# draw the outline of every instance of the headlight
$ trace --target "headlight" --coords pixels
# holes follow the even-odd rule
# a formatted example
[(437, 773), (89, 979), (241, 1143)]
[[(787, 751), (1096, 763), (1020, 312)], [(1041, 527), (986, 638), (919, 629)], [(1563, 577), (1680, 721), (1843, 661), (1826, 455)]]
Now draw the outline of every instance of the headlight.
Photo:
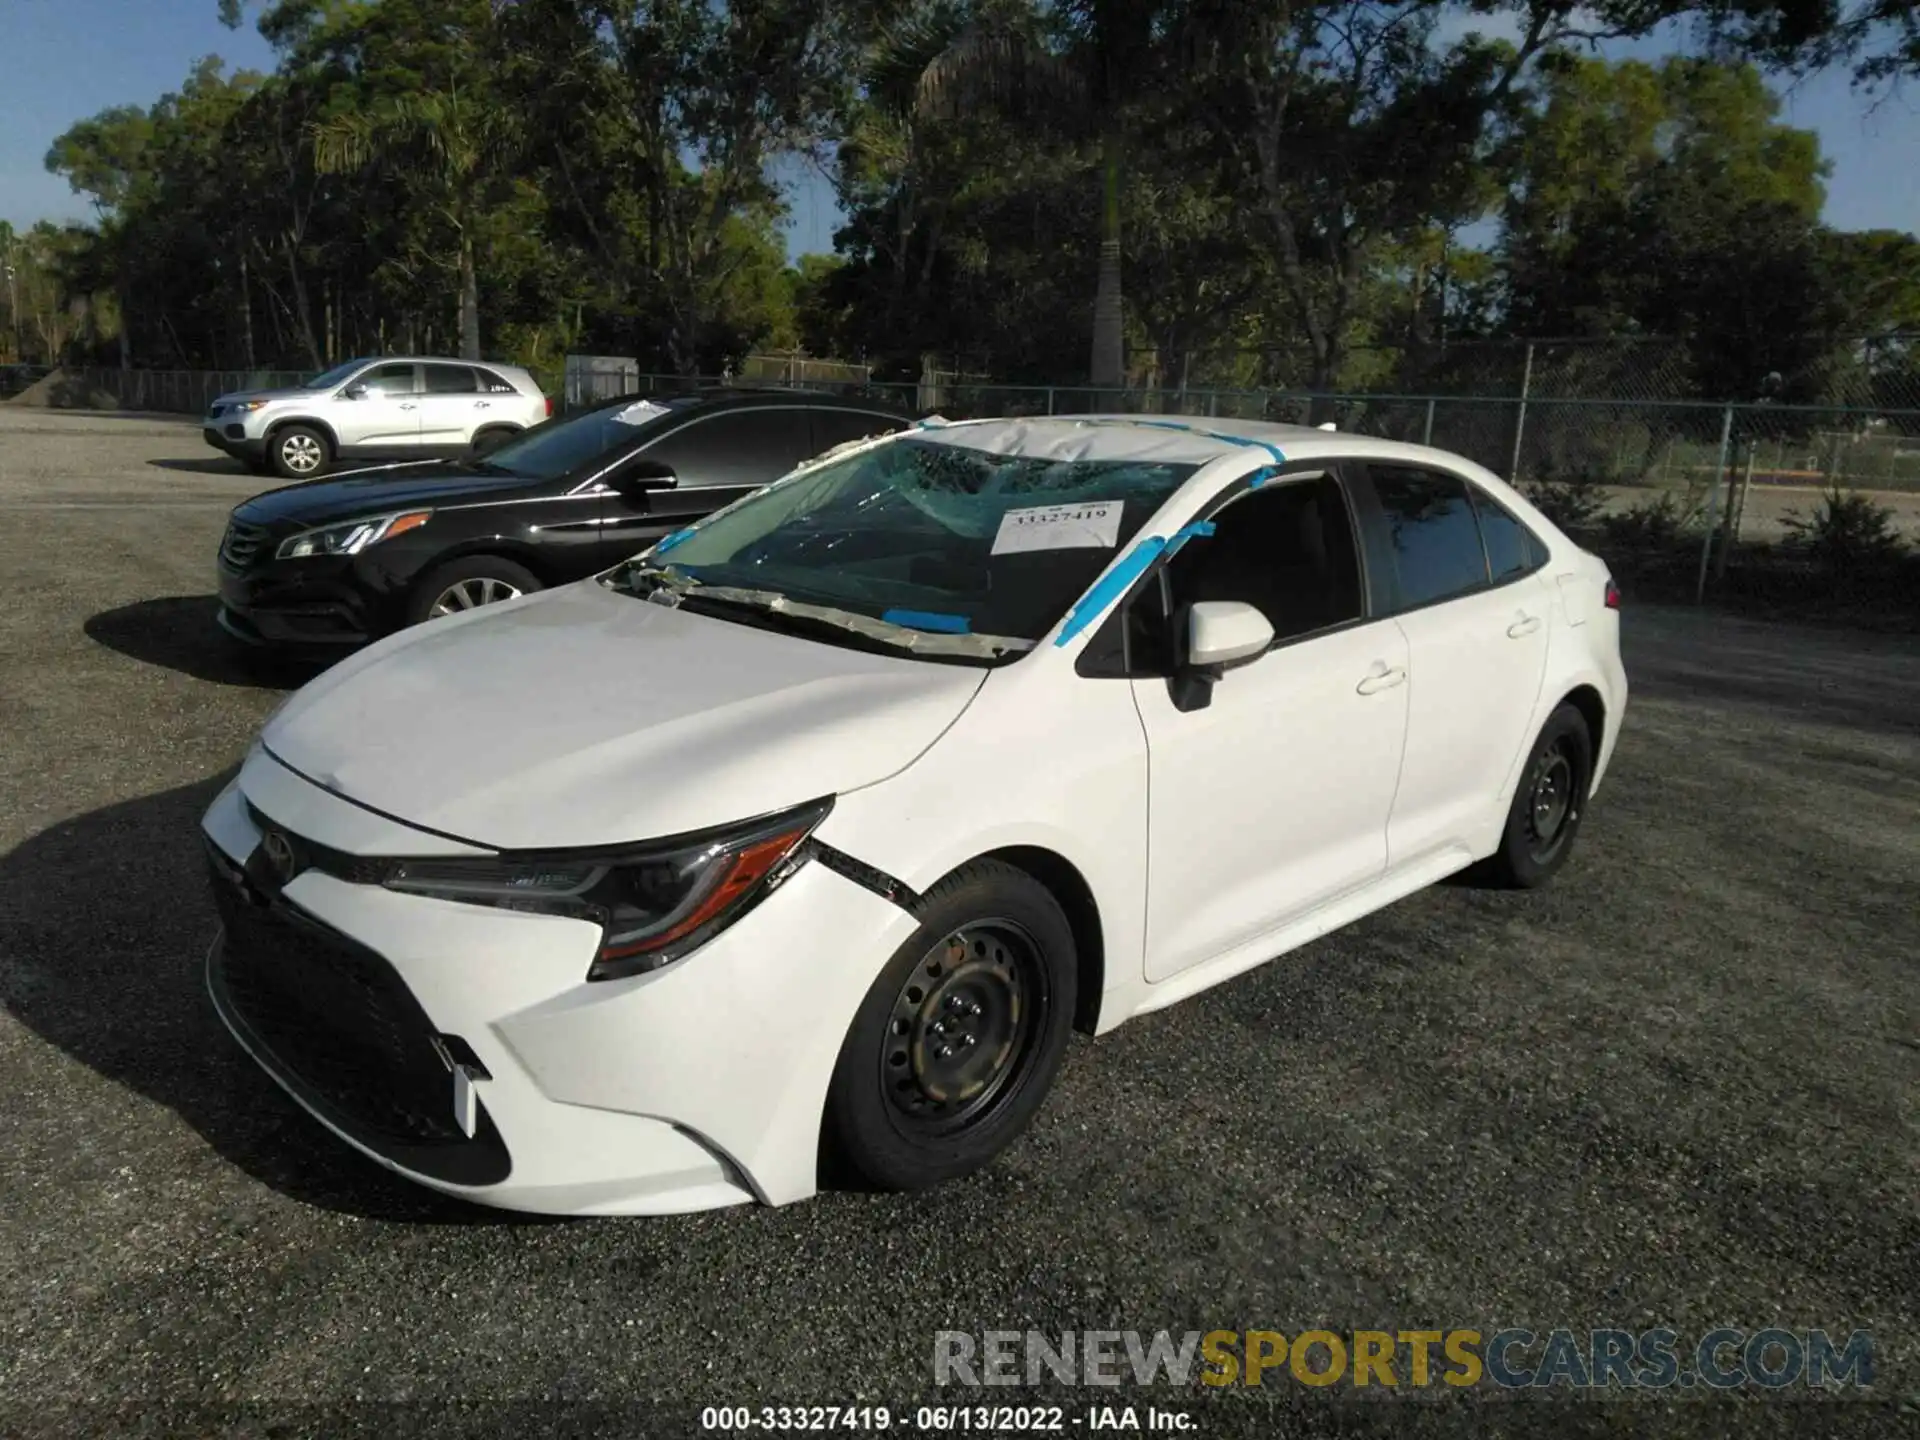
[(373, 544), (425, 524), (432, 512), (426, 509), (371, 517), (306, 531), (281, 543), (276, 552), (277, 558), (283, 559), (330, 555), (354, 555)]
[(572, 852), (476, 859), (394, 860), (381, 881), (387, 888), (454, 901), (577, 918), (601, 925), (602, 939), (586, 979), (593, 982), (655, 971), (690, 953), (739, 918), (795, 871), (802, 861), (798, 849), (831, 809), (830, 797), (774, 816), (692, 836), (595, 854)]
[(250, 413), (265, 408), (270, 402), (263, 400), (252, 400), (248, 401), (233, 401), (225, 402), (225, 407), (229, 412), (237, 414)]

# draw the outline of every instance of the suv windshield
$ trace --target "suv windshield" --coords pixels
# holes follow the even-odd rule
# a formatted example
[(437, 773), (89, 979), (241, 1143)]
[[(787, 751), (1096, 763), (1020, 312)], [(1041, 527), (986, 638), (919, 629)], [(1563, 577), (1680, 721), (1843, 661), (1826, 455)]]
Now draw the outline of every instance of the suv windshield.
[(487, 453), (485, 466), (534, 479), (549, 480), (558, 478), (623, 445), (641, 438), (640, 427), (673, 413), (669, 406), (659, 402), (629, 399), (536, 426), (518, 438)]
[(706, 591), (749, 592), (913, 632), (955, 637), (954, 652), (982, 656), (983, 646), (960, 641), (999, 639), (998, 652), (1024, 649), (1044, 635), (1196, 466), (1122, 460), (1073, 460), (992, 453), (925, 436), (894, 440), (796, 473), (714, 515), (676, 544), (655, 550), (608, 575), (608, 583), (643, 594), (652, 575), (666, 577), (685, 604), (696, 604)]
[(309, 378), (303, 382), (301, 388), (309, 390), (317, 390), (330, 388), (343, 382), (350, 376), (369, 363), (366, 359), (355, 359), (336, 366)]

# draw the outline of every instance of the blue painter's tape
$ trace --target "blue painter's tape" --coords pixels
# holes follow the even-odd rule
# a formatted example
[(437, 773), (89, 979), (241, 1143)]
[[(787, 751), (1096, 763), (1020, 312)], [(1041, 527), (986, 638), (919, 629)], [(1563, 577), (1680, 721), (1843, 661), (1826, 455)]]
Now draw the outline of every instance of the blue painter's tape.
[(970, 622), (967, 617), (939, 612), (930, 612), (902, 609), (890, 609), (882, 613), (881, 618), (884, 622), (935, 633), (965, 634), (970, 632)]
[(1194, 538), (1201, 538), (1214, 535), (1216, 527), (1213, 521), (1200, 521), (1185, 526), (1178, 530), (1168, 539), (1166, 547), (1169, 554), (1176, 550), (1188, 540)]
[(652, 548), (652, 553), (661, 554), (675, 547), (693, 536), (695, 532), (693, 528), (686, 528), (663, 537)]
[(1275, 464), (1282, 464), (1285, 460), (1284, 454), (1277, 446), (1269, 442), (1219, 432), (1211, 429), (1182, 422), (1163, 420), (1129, 419), (1119, 422), (1143, 428), (1152, 428), (1194, 434), (1228, 444), (1265, 449), (1273, 458)]
[(1088, 592), (1070, 613), (1055, 643), (1057, 647), (1066, 645), (1123, 595), (1169, 543), (1164, 537), (1150, 536), (1144, 538)]

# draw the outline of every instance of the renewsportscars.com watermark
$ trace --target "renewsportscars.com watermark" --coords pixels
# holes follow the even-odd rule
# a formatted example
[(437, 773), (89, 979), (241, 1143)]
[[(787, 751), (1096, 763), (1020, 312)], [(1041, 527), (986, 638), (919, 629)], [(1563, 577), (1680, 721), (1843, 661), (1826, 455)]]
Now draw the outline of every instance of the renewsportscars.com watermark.
[(1687, 1342), (1676, 1330), (1560, 1329), (1548, 1331), (1438, 1329), (1284, 1333), (1270, 1330), (1049, 1332), (1005, 1330), (935, 1333), (933, 1374), (937, 1385), (990, 1386), (1060, 1384), (1104, 1387), (1201, 1384), (1216, 1387), (1272, 1384), (1401, 1388), (1493, 1386), (1504, 1388), (1644, 1389), (1761, 1387), (1864, 1388), (1873, 1385), (1873, 1337), (1860, 1329), (1839, 1337), (1820, 1330), (1718, 1328)]

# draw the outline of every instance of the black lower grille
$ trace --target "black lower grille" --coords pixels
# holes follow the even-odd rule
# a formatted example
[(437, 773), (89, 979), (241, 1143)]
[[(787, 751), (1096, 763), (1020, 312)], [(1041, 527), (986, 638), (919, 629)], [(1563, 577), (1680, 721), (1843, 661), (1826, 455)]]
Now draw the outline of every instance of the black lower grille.
[(410, 1169), (462, 1184), (489, 1185), (507, 1177), (508, 1153), (483, 1108), (475, 1136), (468, 1138), (453, 1118), (453, 1072), (432, 1025), (397, 973), (385, 960), (280, 900), (264, 903), (245, 889), (245, 879), (215, 862), (214, 885), (225, 931), (209, 973), (216, 997), (265, 1063), (309, 1105), (354, 1138)]

